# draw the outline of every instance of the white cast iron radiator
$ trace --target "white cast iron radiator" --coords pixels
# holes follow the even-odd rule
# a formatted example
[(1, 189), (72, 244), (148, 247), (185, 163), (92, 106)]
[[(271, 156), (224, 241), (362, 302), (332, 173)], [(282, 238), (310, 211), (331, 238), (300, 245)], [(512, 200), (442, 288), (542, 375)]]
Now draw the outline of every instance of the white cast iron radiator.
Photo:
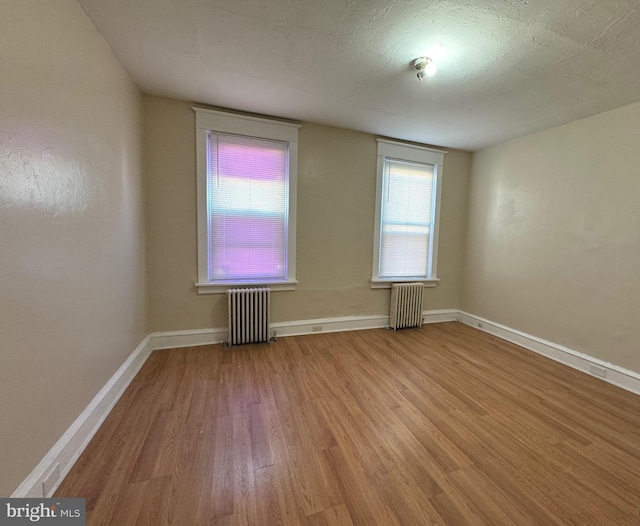
[(390, 319), (389, 327), (395, 330), (403, 328), (414, 327), (421, 327), (422, 323), (423, 297), (423, 283), (393, 283), (391, 290)]
[(247, 288), (243, 289), (228, 289), (229, 336), (229, 346), (251, 343), (269, 342), (270, 310), (270, 288)]

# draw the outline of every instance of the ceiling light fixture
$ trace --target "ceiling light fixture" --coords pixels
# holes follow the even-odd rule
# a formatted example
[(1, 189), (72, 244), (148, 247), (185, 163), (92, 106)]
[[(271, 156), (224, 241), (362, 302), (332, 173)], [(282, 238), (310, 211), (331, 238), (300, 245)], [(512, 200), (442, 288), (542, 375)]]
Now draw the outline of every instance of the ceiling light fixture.
[(432, 77), (437, 71), (437, 65), (431, 58), (427, 57), (420, 57), (413, 60), (413, 65), (418, 72), (417, 77), (421, 83), (425, 76)]

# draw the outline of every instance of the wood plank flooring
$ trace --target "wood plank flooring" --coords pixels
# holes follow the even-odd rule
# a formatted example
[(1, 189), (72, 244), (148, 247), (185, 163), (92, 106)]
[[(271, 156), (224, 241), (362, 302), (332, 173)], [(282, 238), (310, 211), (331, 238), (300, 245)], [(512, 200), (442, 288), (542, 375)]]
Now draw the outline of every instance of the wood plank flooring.
[(191, 526), (270, 525), (322, 526), (505, 525), (640, 525), (640, 397), (634, 395), (459, 323), (449, 323), (396, 332), (377, 330), (283, 338), (271, 345), (243, 346), (232, 350), (211, 346), (154, 352), (56, 493), (60, 497), (86, 497), (89, 525)]

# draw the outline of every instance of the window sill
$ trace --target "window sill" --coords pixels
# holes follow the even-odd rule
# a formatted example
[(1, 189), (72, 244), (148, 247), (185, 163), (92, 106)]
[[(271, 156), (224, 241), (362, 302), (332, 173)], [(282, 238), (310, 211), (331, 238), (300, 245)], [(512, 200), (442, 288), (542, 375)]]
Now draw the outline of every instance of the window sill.
[(431, 278), (427, 279), (370, 279), (370, 289), (390, 289), (393, 283), (418, 282), (423, 283), (425, 287), (432, 288), (436, 287), (440, 280), (437, 278)]
[(273, 291), (292, 291), (296, 290), (297, 280), (292, 281), (261, 282), (231, 281), (221, 282), (195, 283), (198, 290), (198, 294), (221, 294), (225, 293), (232, 288), (243, 288), (268, 287)]

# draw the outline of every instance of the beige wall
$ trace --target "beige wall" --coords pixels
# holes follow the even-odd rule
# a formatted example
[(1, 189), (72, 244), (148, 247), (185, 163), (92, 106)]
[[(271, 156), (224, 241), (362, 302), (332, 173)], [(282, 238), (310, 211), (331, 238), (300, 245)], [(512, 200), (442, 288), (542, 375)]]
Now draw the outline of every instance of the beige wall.
[[(297, 276), (300, 284), (295, 292), (273, 293), (272, 320), (280, 321), (388, 313), (389, 290), (371, 290), (368, 283), (371, 275), (376, 174), (376, 138), (369, 134), (304, 123), (299, 133), (298, 203), (297, 226)], [(194, 114), (189, 103), (154, 97), (145, 97), (145, 143), (147, 190), (149, 305), (150, 331), (161, 331), (226, 326), (226, 297), (222, 295), (198, 295), (193, 284), (196, 278), (197, 268), (195, 191), (196, 186)], [(461, 282), (462, 259), (470, 153), (452, 150), (445, 158), (439, 263), (440, 287), (426, 291), (427, 309), (458, 308)]]
[(31, 471), (139, 343), (145, 335), (143, 211), (141, 164), (141, 96), (75, 0), (25, 0), (0, 2), (0, 280), (0, 496), (9, 496)]
[(601, 359), (640, 372), (640, 195), (638, 132), (640, 128), (640, 104), (634, 104), (478, 152), (474, 155), (469, 210), (469, 227), (461, 304), (464, 310)]

